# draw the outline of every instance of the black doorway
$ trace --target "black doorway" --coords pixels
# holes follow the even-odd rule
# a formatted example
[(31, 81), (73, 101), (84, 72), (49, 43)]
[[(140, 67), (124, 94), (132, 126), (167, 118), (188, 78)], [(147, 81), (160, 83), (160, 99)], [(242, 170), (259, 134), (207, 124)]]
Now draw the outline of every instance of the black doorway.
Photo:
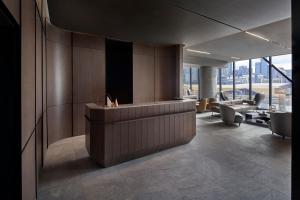
[(113, 102), (116, 98), (120, 104), (129, 104), (133, 103), (133, 56), (132, 58), (133, 51), (132, 42), (125, 42), (107, 39), (106, 42), (106, 93), (110, 95)]
[(0, 63), (1, 71), (0, 76), (1, 104), (2, 106), (1, 111), (2, 115), (1, 126), (1, 140), (2, 142), (0, 146), (1, 156), (1, 166), (2, 168), (1, 179), (4, 184), (4, 188), (2, 188), (1, 197), (3, 199), (21, 199), (21, 71), (20, 58), (21, 60), (20, 51), (20, 28), (18, 24), (12, 16), (1, 0), (0, 2)]

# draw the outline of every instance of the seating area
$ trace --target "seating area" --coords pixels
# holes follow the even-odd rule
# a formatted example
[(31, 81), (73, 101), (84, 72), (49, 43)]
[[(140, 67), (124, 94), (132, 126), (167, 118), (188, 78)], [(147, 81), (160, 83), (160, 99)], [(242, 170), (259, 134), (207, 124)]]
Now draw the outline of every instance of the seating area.
[[(256, 93), (253, 100), (239, 99), (231, 100), (222, 92), (219, 93), (221, 101), (219, 101), (215, 98), (203, 98), (196, 103), (196, 109), (197, 113), (211, 112), (213, 116), (219, 116), (225, 124), (237, 124), (239, 127), (243, 121), (247, 123), (250, 121), (252, 125), (257, 125), (266, 124), (262, 127), (266, 127), (270, 129), (272, 134), (274, 133), (281, 136), (284, 140), (287, 137), (291, 137), (292, 130), (291, 129), (292, 123), (291, 125), (292, 112), (283, 112), (277, 111), (273, 109), (267, 110), (260, 108), (261, 103), (265, 99), (265, 95), (260, 93)], [(214, 113), (218, 113), (220, 115), (214, 115)], [(248, 119), (250, 115), (250, 120)]]

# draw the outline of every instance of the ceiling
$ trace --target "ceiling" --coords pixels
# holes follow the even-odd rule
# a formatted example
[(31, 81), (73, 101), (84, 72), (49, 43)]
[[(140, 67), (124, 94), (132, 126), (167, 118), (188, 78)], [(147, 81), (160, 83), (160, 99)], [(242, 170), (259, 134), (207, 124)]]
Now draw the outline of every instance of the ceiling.
[[(51, 23), (59, 27), (73, 31), (105, 35), (107, 37), (130, 41), (146, 42), (156, 44), (184, 44), (186, 48), (190, 48), (207, 51), (213, 53), (208, 56), (185, 52), (185, 56), (196, 57), (220, 61), (230, 61), (232, 56), (241, 58), (252, 57), (259, 57), (263, 54), (273, 55), (286, 53), (291, 51), (273, 43), (285, 44), (283, 46), (291, 47), (291, 41), (290, 36), (291, 30), (290, 25), (291, 9), (290, 0), (187, 0), (115, 0), (48, 0), (49, 15)], [(246, 29), (271, 39), (274, 43), (260, 40), (244, 33)]]
[(189, 49), (205, 51), (210, 53), (212, 53), (208, 55), (185, 51), (185, 55), (195, 56), (227, 61), (235, 61), (231, 57), (241, 58), (240, 60), (252, 58), (265, 57), (265, 56), (287, 54), (291, 53), (291, 18), (287, 19), (276, 22), (256, 28), (248, 30), (249, 32), (268, 38), (270, 42), (265, 41), (252, 36), (245, 33), (246, 32), (241, 32), (220, 38), (202, 43), (190, 46)]

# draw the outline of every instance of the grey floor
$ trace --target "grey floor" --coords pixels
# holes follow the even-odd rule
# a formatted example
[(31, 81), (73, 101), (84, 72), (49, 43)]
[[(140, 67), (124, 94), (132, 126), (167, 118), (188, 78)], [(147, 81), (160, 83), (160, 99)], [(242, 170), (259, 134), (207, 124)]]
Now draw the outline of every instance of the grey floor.
[(197, 135), (189, 144), (171, 149), (105, 169), (100, 168), (90, 160), (85, 148), (83, 136), (66, 139), (51, 145), (47, 154), (45, 168), (42, 173), (38, 193), (39, 199), (46, 200), (55, 199), (104, 200), (117, 199), (124, 200), (128, 199), (155, 200), (175, 200), (179, 199), (188, 200), (246, 200), (250, 199), (257, 200), (287, 200), (291, 198), (290, 192), (291, 188), (291, 143), (289, 139), (283, 140), (277, 136), (272, 136), (268, 129), (245, 124), (239, 126), (227, 126), (222, 123), (219, 118), (212, 117), (207, 113), (197, 115)]

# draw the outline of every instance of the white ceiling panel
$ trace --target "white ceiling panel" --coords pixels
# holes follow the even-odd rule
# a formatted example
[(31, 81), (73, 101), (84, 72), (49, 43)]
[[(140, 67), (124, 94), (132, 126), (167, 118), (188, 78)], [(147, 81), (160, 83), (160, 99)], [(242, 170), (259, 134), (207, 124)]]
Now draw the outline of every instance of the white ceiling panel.
[(231, 25), (239, 28), (245, 30), (251, 29), (260, 26), (281, 20), (291, 17), (291, 0), (169, 0), (174, 3), (174, 4), (187, 9), (207, 16)]
[[(291, 28), (290, 19), (286, 19), (278, 22), (273, 23), (253, 29), (249, 30), (251, 32), (267, 38), (271, 40), (270, 42), (265, 41), (242, 32), (221, 38), (188, 47), (187, 48), (195, 50), (206, 51), (212, 54), (208, 55), (198, 54), (199, 57), (204, 57), (213, 58), (230, 61), (235, 60), (230, 57), (236, 57), (242, 59), (246, 59), (253, 58), (276, 55), (285, 54), (291, 53), (290, 47), (291, 43)], [(186, 52), (186, 54), (193, 55), (197, 55), (197, 53)], [(284, 44), (283, 46), (279, 46), (278, 44)], [(288, 48), (283, 47), (285, 44)]]

